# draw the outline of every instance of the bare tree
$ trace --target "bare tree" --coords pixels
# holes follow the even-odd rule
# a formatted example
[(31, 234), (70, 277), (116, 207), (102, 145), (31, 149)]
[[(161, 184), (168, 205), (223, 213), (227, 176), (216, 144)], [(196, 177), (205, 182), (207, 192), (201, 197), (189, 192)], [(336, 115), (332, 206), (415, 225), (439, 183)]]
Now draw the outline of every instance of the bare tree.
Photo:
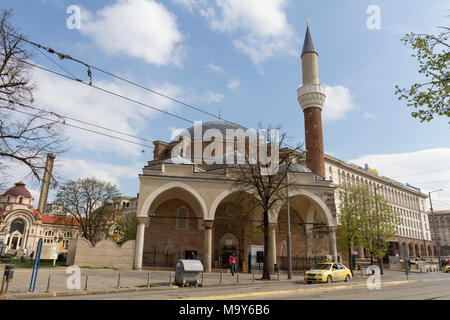
[[(271, 133), (275, 130), (269, 128), (267, 138), (267, 146), (268, 150), (279, 150), (279, 156), (277, 160), (278, 170), (269, 170), (269, 165), (258, 156), (257, 159), (247, 152), (244, 157), (246, 163), (234, 166), (232, 175), (236, 180), (234, 187), (241, 192), (244, 192), (254, 199), (256, 206), (263, 212), (263, 223), (262, 227), (264, 236), (264, 247), (265, 249), (263, 274), (262, 279), (269, 280), (274, 266), (269, 264), (269, 256), (268, 252), (272, 252), (272, 244), (269, 239), (269, 233), (270, 223), (269, 216), (270, 212), (284, 203), (286, 196), (286, 178), (289, 167), (287, 164), (297, 156), (300, 146), (294, 148), (284, 149), (279, 149), (286, 137), (286, 133), (279, 134), (275, 140)], [(268, 157), (274, 157), (273, 153), (269, 152)], [(253, 193), (254, 197), (249, 195)]]
[(27, 61), (31, 56), (25, 48), (24, 38), (16, 33), (15, 29), (10, 25), (11, 11), (6, 10), (0, 13), (0, 146), (0, 180), (5, 181), (7, 169), (17, 164), (24, 165), (33, 177), (40, 181), (48, 153), (59, 154), (63, 151), (60, 146), (63, 139), (60, 126), (57, 120), (46, 120), (43, 112), (35, 112), (31, 109), (34, 102), (33, 93), (35, 87)]
[(67, 213), (60, 219), (65, 219), (68, 215), (77, 221), (81, 228), (82, 236), (94, 244), (102, 234), (108, 229), (109, 223), (113, 220), (111, 202), (115, 198), (121, 195), (116, 186), (108, 182), (101, 181), (94, 178), (87, 178), (74, 181), (69, 181), (60, 187), (57, 194), (54, 202), (62, 207), (62, 211)]

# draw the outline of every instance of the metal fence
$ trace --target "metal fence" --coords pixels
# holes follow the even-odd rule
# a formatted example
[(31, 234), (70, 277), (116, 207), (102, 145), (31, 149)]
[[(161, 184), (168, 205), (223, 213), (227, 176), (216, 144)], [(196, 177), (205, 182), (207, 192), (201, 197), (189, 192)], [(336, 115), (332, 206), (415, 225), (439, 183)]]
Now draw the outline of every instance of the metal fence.
[[(167, 252), (149, 251), (143, 253), (143, 266), (148, 267), (175, 267), (177, 262), (182, 259), (192, 259), (187, 252)], [(198, 260), (203, 261), (202, 253), (197, 253), (195, 259)]]

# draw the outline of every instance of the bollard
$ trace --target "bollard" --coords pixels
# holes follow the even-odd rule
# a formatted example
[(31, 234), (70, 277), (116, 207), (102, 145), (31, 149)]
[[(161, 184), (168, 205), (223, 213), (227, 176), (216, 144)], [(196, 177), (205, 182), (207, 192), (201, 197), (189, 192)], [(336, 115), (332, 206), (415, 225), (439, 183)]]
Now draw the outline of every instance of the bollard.
[(150, 273), (148, 273), (147, 282), (147, 288), (151, 287), (150, 286)]
[(237, 274), (236, 281), (237, 285), (239, 282), (239, 273), (240, 275), (239, 271)]
[(6, 276), (3, 276), (2, 278), (2, 282), (0, 291), (0, 295), (1, 297), (4, 293), (4, 289), (5, 281), (7, 281), (6, 278)]
[(173, 285), (172, 284), (172, 275), (170, 271), (169, 273), (169, 286)]
[(46, 291), (46, 293), (49, 293), (50, 291), (51, 275), (49, 275), (48, 280)]
[(222, 284), (223, 280), (223, 272), (221, 272), (220, 275), (220, 282), (218, 283)]
[(252, 282), (255, 283), (255, 274), (256, 273), (252, 272)]
[(202, 276), (201, 285), (203, 288), (204, 280), (204, 272), (202, 272)]
[(121, 274), (119, 272), (118, 278), (117, 289), (121, 288), (120, 287)]
[(86, 275), (85, 286), (84, 291), (88, 291), (88, 275)]
[(278, 269), (277, 276), (278, 276), (278, 280), (280, 280), (280, 273)]

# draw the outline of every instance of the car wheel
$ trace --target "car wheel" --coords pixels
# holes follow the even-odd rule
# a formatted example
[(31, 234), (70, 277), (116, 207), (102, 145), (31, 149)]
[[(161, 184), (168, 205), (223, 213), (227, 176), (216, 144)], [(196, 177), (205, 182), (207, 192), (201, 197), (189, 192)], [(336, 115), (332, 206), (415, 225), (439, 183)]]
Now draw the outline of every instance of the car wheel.
[(332, 276), (328, 276), (327, 279), (327, 283), (331, 283), (332, 281)]
[(311, 284), (312, 282), (311, 281), (307, 281), (307, 284)]
[(350, 280), (350, 276), (348, 275), (346, 275), (345, 282), (351, 281)]

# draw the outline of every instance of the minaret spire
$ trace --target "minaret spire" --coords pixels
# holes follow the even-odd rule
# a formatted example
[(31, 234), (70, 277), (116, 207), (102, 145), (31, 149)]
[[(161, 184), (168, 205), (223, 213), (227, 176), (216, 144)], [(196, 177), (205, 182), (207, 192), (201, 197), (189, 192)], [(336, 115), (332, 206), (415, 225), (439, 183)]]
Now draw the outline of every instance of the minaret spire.
[(310, 23), (308, 19), (307, 24), (307, 28), (302, 52), (302, 56), (307, 53), (312, 52), (318, 54), (315, 48), (312, 38), (310, 30)]

